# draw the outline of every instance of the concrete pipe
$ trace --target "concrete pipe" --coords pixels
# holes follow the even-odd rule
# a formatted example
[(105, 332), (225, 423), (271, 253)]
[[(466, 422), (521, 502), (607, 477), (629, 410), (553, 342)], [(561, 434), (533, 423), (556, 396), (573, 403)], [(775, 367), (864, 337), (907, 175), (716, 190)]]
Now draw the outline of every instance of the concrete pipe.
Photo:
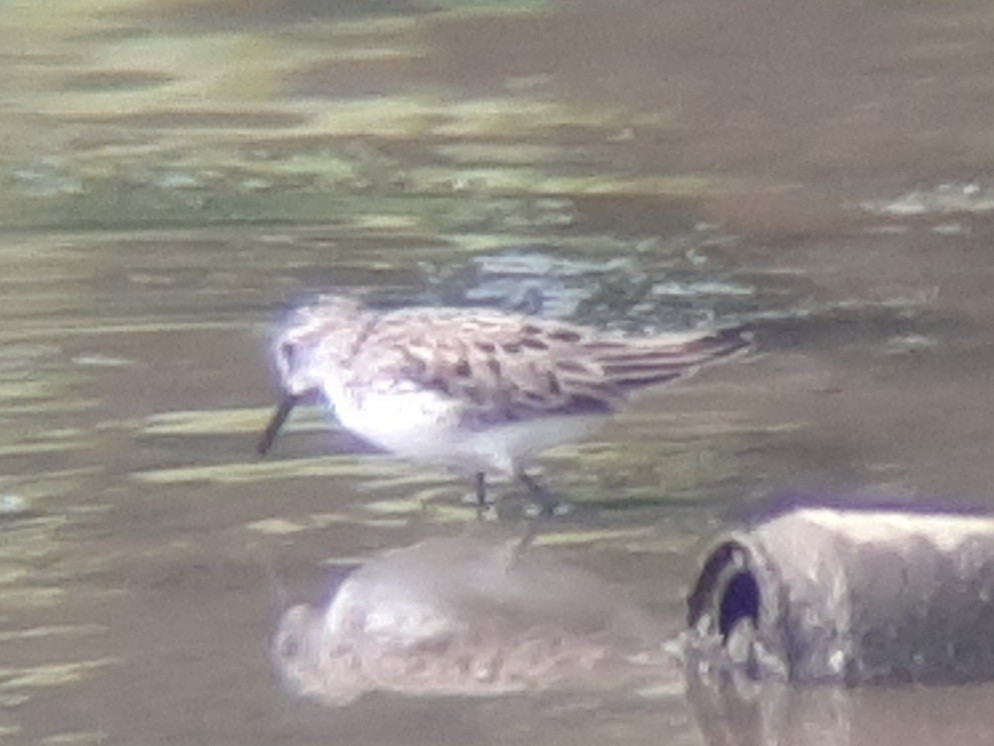
[(774, 518), (747, 531), (723, 536), (709, 553), (689, 600), (690, 648), (723, 654), (725, 661), (747, 671), (752, 678), (777, 678), (789, 681), (855, 684), (873, 681), (904, 681), (950, 683), (994, 679), (994, 519), (985, 516), (917, 511), (801, 508)]

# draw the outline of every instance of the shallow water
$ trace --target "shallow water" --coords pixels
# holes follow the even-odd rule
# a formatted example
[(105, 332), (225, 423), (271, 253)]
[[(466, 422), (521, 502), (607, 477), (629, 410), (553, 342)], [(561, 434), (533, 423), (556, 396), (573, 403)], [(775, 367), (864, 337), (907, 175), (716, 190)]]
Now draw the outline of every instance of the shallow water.
[[(457, 535), (476, 520), (463, 481), (381, 456), (312, 412), (295, 419), (271, 456), (260, 462), (252, 450), (274, 396), (265, 361), (266, 335), (288, 302), (327, 287), (360, 293), (387, 307), (417, 302), (506, 305), (632, 331), (711, 322), (754, 324), (758, 353), (650, 397), (582, 443), (543, 458), (544, 479), (578, 507), (538, 537), (563, 559), (625, 585), (675, 633), (700, 554), (716, 532), (786, 491), (904, 500), (991, 500), (991, 265), (994, 151), (989, 7), (975, 3), (799, 6), (779, 0), (656, 3), (488, 4), (367, 3), (76, 2), (54, 15), (29, 2), (0, 5), (4, 62), (0, 210), (5, 313), (0, 342), (0, 737), (15, 743), (631, 743), (728, 743), (742, 716), (689, 702), (677, 664), (640, 692), (424, 700), (374, 694), (335, 711), (283, 692), (267, 658), (269, 638), (286, 603), (322, 599), (337, 568), (430, 536)], [(958, 743), (991, 743), (987, 686), (958, 689), (791, 693), (839, 722), (810, 743), (915, 743), (893, 723), (919, 712), (956, 713)], [(511, 515), (500, 528), (512, 536), (525, 526)], [(760, 722), (786, 701), (776, 693)]]

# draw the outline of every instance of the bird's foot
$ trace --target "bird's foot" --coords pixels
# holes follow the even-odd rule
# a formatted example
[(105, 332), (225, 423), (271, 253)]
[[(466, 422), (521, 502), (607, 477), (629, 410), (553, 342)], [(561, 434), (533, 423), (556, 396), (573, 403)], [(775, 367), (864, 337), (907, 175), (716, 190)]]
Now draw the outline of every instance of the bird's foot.
[(478, 517), (482, 519), (494, 510), (499, 520), (515, 520), (523, 517), (531, 519), (566, 515), (574, 510), (572, 506), (544, 488), (533, 477), (519, 470), (515, 476), (526, 488), (526, 492), (516, 492), (509, 494), (502, 494), (499, 499), (494, 500), (488, 499), (486, 477), (482, 472), (475, 474), (475, 490), (464, 497), (464, 503), (475, 503), (477, 509)]
[(491, 507), (495, 504), (487, 499), (486, 490), (486, 476), (484, 472), (477, 472), (475, 476), (475, 489), (473, 495), (468, 497), (467, 502), (476, 502), (477, 518), (482, 521), (485, 518)]
[(517, 472), (516, 476), (528, 490), (528, 497), (533, 502), (532, 511), (525, 511), (532, 516), (542, 516), (546, 517), (564, 515), (571, 511), (571, 507), (541, 485), (532, 477), (522, 470)]

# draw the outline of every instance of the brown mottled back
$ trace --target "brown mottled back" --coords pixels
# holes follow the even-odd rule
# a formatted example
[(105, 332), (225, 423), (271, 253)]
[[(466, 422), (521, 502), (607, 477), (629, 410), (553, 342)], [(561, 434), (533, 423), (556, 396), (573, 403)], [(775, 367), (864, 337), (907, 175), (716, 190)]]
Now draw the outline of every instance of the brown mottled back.
[(351, 361), (353, 383), (387, 383), (400, 379), (443, 392), (465, 403), (469, 423), (493, 424), (555, 414), (608, 413), (621, 404), (628, 391), (689, 375), (702, 365), (743, 348), (749, 342), (741, 330), (681, 333), (654, 337), (626, 337), (604, 334), (571, 324), (490, 310), (415, 309), (386, 313), (368, 327)]

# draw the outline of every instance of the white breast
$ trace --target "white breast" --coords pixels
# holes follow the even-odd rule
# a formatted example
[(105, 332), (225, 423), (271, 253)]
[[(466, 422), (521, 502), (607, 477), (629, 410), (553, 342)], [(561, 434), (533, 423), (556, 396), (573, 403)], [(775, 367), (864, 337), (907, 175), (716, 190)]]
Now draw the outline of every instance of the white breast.
[(468, 428), (461, 425), (464, 404), (440, 392), (409, 387), (355, 390), (330, 381), (323, 387), (341, 425), (372, 443), (401, 457), (440, 464), (457, 471), (471, 474), (479, 471), (512, 473), (546, 449), (582, 438), (602, 418), (586, 416), (553, 416), (480, 428)]

